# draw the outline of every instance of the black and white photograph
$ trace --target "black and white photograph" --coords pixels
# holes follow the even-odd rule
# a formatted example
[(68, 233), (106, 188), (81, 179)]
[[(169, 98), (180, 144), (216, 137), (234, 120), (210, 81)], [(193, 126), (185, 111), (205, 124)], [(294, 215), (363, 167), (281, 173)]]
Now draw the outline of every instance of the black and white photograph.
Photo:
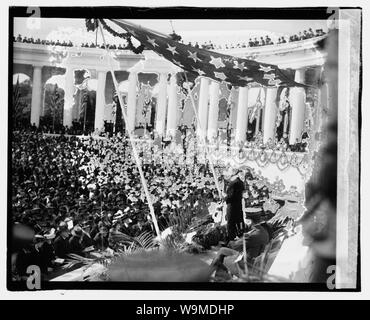
[(108, 3), (103, 7), (43, 7), (9, 6), (9, 36), (8, 117), (7, 214), (7, 266), (7, 290), (14, 291), (69, 289), (198, 290), (360, 291), (360, 152), (362, 76), (362, 7), (238, 7), (110, 7)]

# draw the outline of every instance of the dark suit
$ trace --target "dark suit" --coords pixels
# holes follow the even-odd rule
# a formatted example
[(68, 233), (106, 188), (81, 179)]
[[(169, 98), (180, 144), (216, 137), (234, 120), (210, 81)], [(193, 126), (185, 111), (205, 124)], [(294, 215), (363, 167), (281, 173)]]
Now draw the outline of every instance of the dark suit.
[[(267, 227), (265, 223), (259, 223), (261, 224), (254, 225), (250, 231), (245, 235), (246, 248), (248, 261), (252, 262), (254, 258), (255, 258), (261, 254), (270, 240), (270, 234)], [(239, 251), (243, 251), (243, 238), (234, 241), (229, 244), (232, 249)]]
[(82, 242), (80, 237), (76, 236), (72, 236), (69, 240), (69, 246), (70, 252), (75, 254), (82, 255), (83, 255), (83, 251), (84, 247), (83, 247), (81, 242)]
[(58, 236), (55, 240), (54, 243), (55, 255), (60, 258), (66, 258), (66, 256), (69, 252), (70, 253), (68, 237), (64, 239), (62, 236)]
[(55, 254), (54, 249), (52, 245), (46, 242), (45, 242), (40, 249), (41, 268), (42, 272), (47, 272), (47, 268), (50, 267), (52, 267), (52, 262), (55, 258)]
[(244, 223), (242, 207), (242, 201), (244, 188), (244, 184), (239, 177), (232, 181), (231, 181), (227, 187), (226, 194), (226, 202), (227, 206), (226, 217), (227, 223), (228, 239), (232, 240), (236, 237), (238, 229), (244, 228)]

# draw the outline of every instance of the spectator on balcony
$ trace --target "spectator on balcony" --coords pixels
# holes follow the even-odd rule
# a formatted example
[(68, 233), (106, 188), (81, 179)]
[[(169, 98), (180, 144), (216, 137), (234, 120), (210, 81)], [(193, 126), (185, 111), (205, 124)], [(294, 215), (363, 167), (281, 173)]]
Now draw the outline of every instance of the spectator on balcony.
[(199, 48), (199, 45), (197, 41), (195, 44), (195, 48)]
[(281, 43), (287, 43), (287, 42), (283, 36), (281, 38)]
[(260, 37), (260, 45), (263, 46), (266, 44), (264, 39), (262, 38), (264, 37)]
[(254, 46), (259, 46), (259, 42), (255, 36), (254, 41)]
[(316, 32), (316, 36), (321, 36), (327, 34), (322, 30), (324, 29), (317, 29)]

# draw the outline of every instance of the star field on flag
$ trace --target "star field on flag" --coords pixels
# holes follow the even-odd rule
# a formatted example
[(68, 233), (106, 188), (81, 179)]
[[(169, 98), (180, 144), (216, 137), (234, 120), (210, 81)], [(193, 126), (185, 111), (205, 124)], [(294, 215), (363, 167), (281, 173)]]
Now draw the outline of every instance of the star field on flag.
[(294, 74), (293, 70), (282, 70), (275, 65), (267, 64), (252, 60), (232, 56), (195, 47), (178, 42), (167, 36), (131, 23), (124, 20), (111, 19), (111, 21), (132, 35), (148, 49), (152, 50), (167, 60), (173, 63), (184, 70), (196, 74), (200, 76), (207, 77), (219, 82), (225, 82), (236, 87), (259, 86), (269, 87), (284, 86), (298, 86), (305, 87), (305, 84), (300, 84), (294, 81)]

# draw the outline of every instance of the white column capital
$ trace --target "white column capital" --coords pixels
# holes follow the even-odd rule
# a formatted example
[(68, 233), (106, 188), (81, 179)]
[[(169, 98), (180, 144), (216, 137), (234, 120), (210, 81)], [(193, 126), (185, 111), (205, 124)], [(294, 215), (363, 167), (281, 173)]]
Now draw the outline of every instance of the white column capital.
[(129, 73), (129, 82), (130, 80), (133, 81), (133, 80), (137, 81), (138, 72), (137, 71), (133, 71)]
[(40, 69), (45, 65), (41, 63), (33, 63), (32, 66), (35, 70), (36, 68), (39, 69), (40, 67)]
[(303, 67), (295, 69), (295, 82), (300, 83), (304, 83), (305, 81), (305, 75), (306, 67)]

